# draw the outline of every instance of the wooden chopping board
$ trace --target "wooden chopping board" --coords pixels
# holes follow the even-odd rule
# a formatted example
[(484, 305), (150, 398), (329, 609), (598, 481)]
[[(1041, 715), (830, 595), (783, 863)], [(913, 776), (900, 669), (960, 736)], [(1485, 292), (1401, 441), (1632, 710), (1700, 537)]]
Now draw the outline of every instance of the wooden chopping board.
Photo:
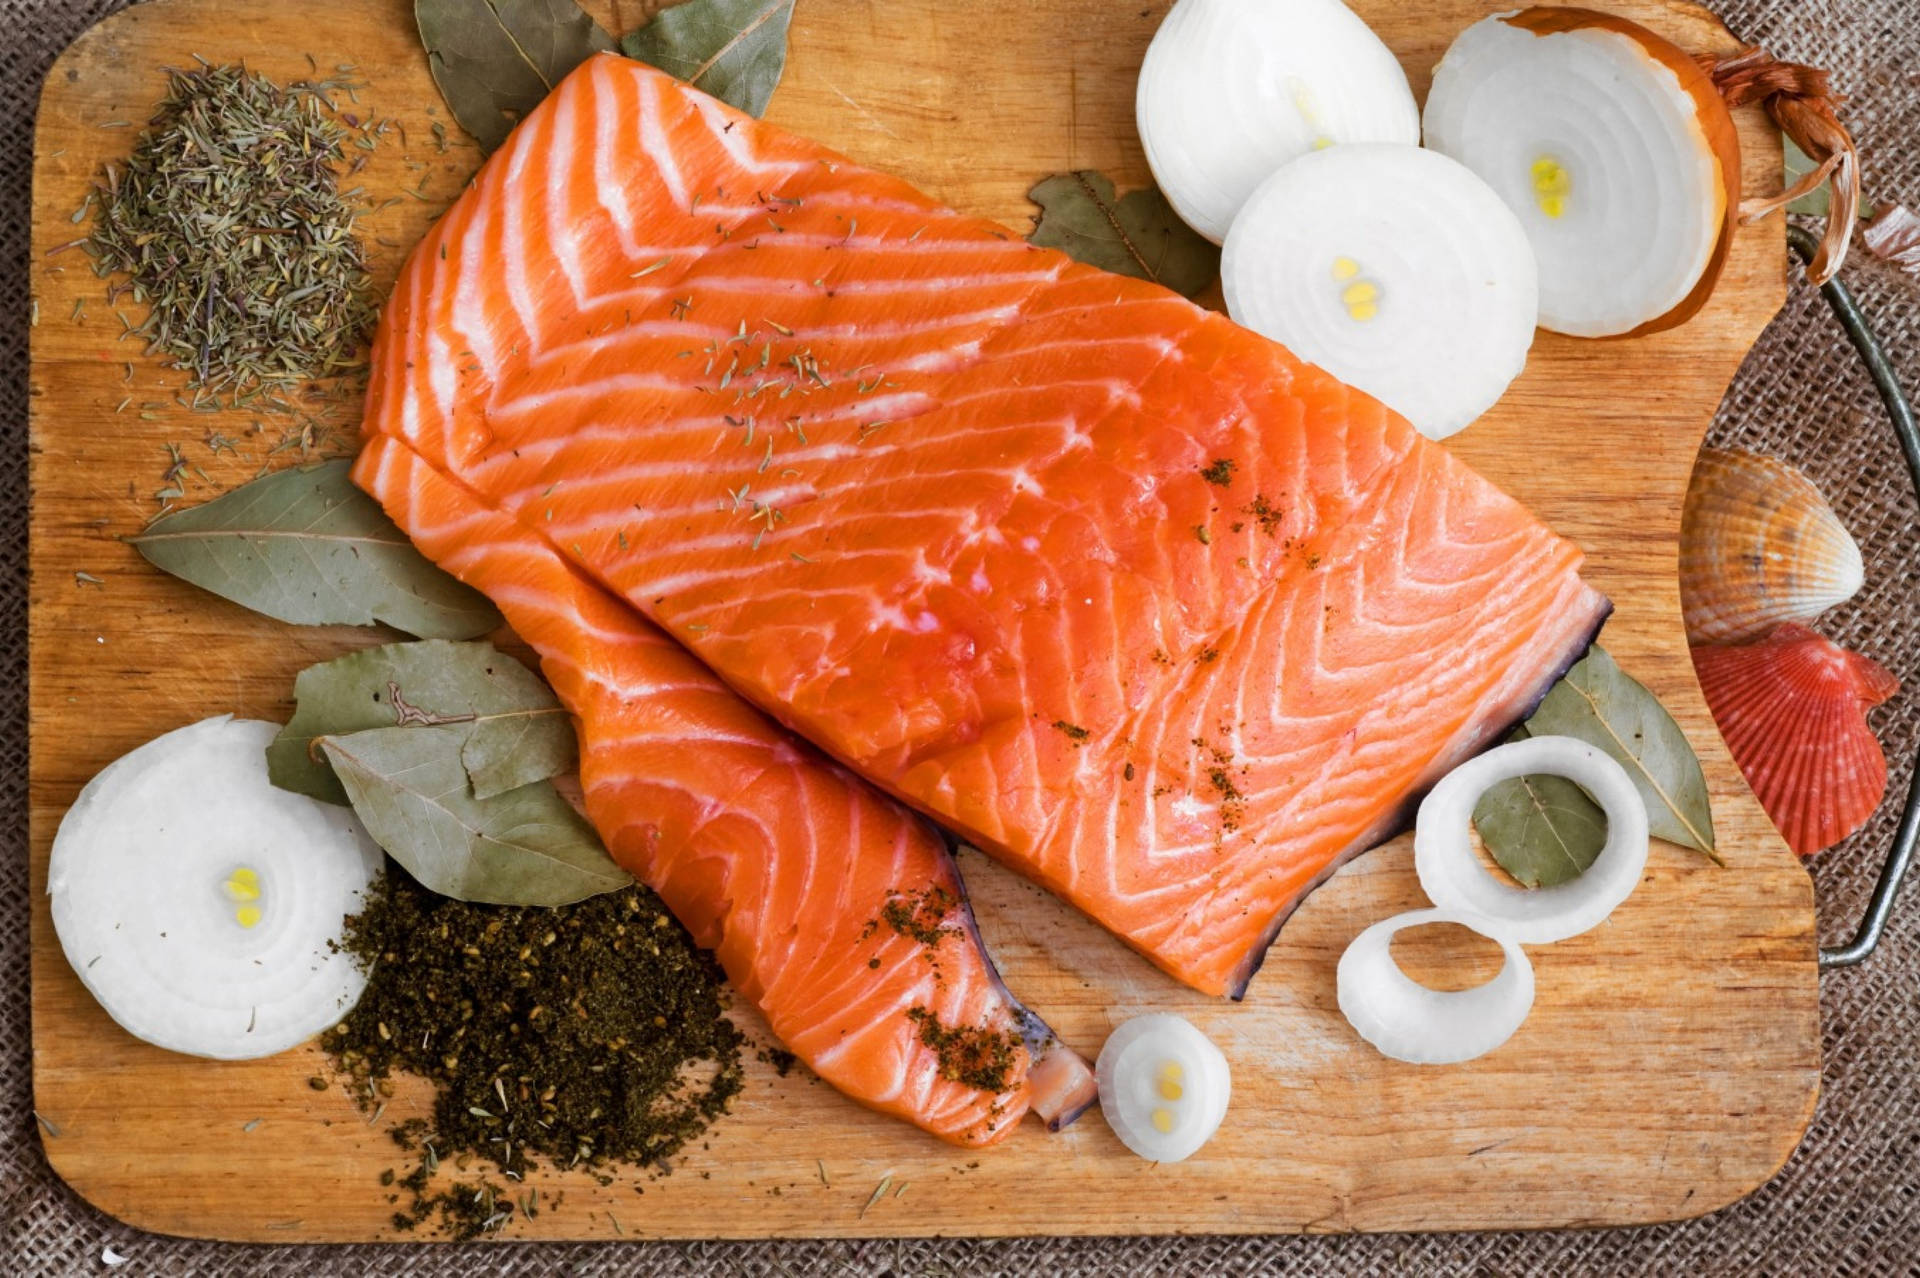
[[(1726, 868), (1658, 842), (1636, 895), (1595, 933), (1534, 951), (1539, 1001), (1511, 1043), (1471, 1065), (1427, 1070), (1386, 1061), (1355, 1038), (1334, 1004), (1335, 960), (1364, 925), (1422, 904), (1406, 837), (1350, 863), (1290, 920), (1243, 1005), (1185, 992), (1058, 902), (974, 856), (965, 865), (985, 932), (1012, 988), (1089, 1056), (1122, 1018), (1160, 1008), (1184, 1013), (1223, 1046), (1233, 1066), (1233, 1104), (1220, 1135), (1188, 1164), (1153, 1166), (1128, 1155), (1096, 1114), (1051, 1137), (1032, 1122), (1001, 1148), (966, 1153), (860, 1109), (821, 1083), (756, 1065), (739, 1108), (667, 1179), (545, 1176), (542, 1199), (565, 1202), (506, 1231), (518, 1238), (1323, 1231), (1629, 1224), (1698, 1215), (1744, 1196), (1776, 1172), (1809, 1124), (1820, 1076), (1812, 885), (1740, 780), (1699, 698), (1682, 633), (1674, 572), (1680, 503), (1695, 452), (1726, 383), (1783, 298), (1786, 254), (1778, 221), (1741, 231), (1711, 305), (1680, 330), (1636, 341), (1584, 342), (1542, 334), (1525, 374), (1495, 410), (1453, 442), (1459, 453), (1589, 550), (1588, 576), (1618, 604), (1604, 642), (1671, 707), (1705, 761)], [(285, 720), (296, 670), (390, 634), (281, 626), (159, 574), (119, 541), (153, 514), (170, 441), (207, 474), (185, 480), (191, 501), (250, 477), (273, 447), (299, 451), (283, 419), (191, 414), (170, 403), (178, 381), (128, 343), (80, 249), (73, 215), (103, 161), (123, 157), (163, 89), (161, 66), (240, 59), (283, 82), (351, 64), (361, 106), (405, 126), (369, 155), (362, 177), (372, 203), (400, 195), (364, 223), (382, 282), (477, 164), (471, 148), (438, 149), (430, 125), (445, 120), (403, 0), (339, 0), (320, 11), (266, 0), (158, 0), (110, 18), (67, 51), (47, 80), (36, 145), (32, 349), (32, 971), (36, 1103), (51, 1164), (87, 1199), (131, 1224), (170, 1233), (261, 1241), (362, 1240), (390, 1236), (382, 1169), (406, 1166), (340, 1090), (310, 1090), (321, 1060), (310, 1048), (251, 1063), (208, 1063), (151, 1049), (118, 1030), (83, 989), (60, 951), (42, 895), (50, 838), (79, 787), (104, 764), (154, 735), (216, 712)], [(773, 118), (967, 209), (1026, 228), (1028, 186), (1050, 171), (1097, 166), (1130, 188), (1147, 178), (1131, 117), (1136, 67), (1168, 0), (801, 0)], [(1458, 30), (1497, 6), (1488, 0), (1357, 0), (1424, 94), (1431, 66)], [(1733, 46), (1705, 9), (1662, 0), (1616, 6), (1696, 52)], [(1777, 190), (1781, 151), (1758, 112), (1740, 117), (1748, 195)], [(238, 438), (244, 457), (214, 456), (201, 442), (211, 427)], [(384, 1123), (422, 1112), (421, 1094), (402, 1089)], [(884, 1175), (912, 1191), (862, 1206)], [(654, 5), (600, 15), (623, 31)]]

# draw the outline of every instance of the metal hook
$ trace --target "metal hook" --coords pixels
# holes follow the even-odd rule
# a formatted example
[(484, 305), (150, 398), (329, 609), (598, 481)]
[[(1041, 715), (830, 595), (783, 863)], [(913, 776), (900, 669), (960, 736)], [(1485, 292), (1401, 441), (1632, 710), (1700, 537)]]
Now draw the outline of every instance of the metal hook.
[[(1920, 497), (1920, 435), (1911, 406), (1882, 347), (1850, 290), (1836, 275), (1819, 290), (1859, 354), (1887, 410), (1903, 452), (1916, 495)], [(1920, 767), (1918, 763), (1908, 791), (1899, 826), (1858, 930), (1847, 945), (1819, 949), (1819, 966), (1822, 971), (1856, 965), (1871, 955), (1881, 941), (1897, 892), (1920, 843)], [(1788, 226), (1788, 243), (1803, 262), (1812, 262), (1820, 242), (1803, 228)]]

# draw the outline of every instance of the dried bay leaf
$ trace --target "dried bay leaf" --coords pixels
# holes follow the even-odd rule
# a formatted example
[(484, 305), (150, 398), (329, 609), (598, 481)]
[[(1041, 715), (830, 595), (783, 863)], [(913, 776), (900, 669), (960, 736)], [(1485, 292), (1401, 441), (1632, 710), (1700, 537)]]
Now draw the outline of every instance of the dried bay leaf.
[(478, 142), (483, 152), (490, 152), (503, 142), (518, 120), (534, 108), (560, 80), (593, 53), (614, 50), (614, 41), (572, 0), (415, 0), (415, 19), (434, 80), (456, 121)]
[(465, 729), (457, 754), (476, 798), (485, 799), (559, 774), (575, 766), (576, 742), (571, 720), (545, 683), (527, 668), (484, 642), (455, 643), (437, 640), (383, 645), (306, 668), (295, 682), (296, 714), (266, 751), (272, 784), (330, 802), (345, 804), (349, 798), (316, 743), (321, 739), (384, 727), (459, 724)]
[(619, 46), (626, 55), (655, 66), (753, 116), (762, 116), (784, 70), (793, 0), (688, 0), (659, 12), (649, 23), (625, 36)]
[(1048, 177), (1029, 190), (1029, 198), (1042, 209), (1029, 240), (1035, 244), (1059, 249), (1078, 261), (1113, 272), (1156, 282), (1190, 297), (1200, 292), (1218, 277), (1221, 250), (1182, 222), (1157, 187), (1143, 187), (1117, 199), (1112, 181), (1098, 171), (1084, 170)]
[(422, 885), (443, 895), (478, 903), (559, 906), (630, 885), (632, 878), (611, 860), (594, 831), (547, 780), (484, 799), (473, 798), (459, 755), (464, 724), (420, 727), (385, 727), (320, 741), (367, 831)]
[(387, 625), (420, 637), (464, 639), (482, 635), (501, 625), (501, 617), (484, 596), (447, 575), (420, 554), (373, 500), (350, 483), (350, 461), (340, 460), (311, 468), (277, 471), (198, 506), (166, 515), (126, 540), (158, 568), (253, 610), (292, 624)]
[[(1542, 773), (1498, 782), (1480, 798), (1473, 815), (1474, 825), (1496, 862), (1523, 887), (1552, 886), (1573, 880), (1586, 871), (1605, 845), (1606, 814), (1578, 784), (1564, 777)], [(1509, 739), (1520, 740), (1531, 734), (1521, 727)]]
[(1681, 729), (1652, 693), (1628, 674), (1597, 644), (1548, 693), (1525, 726), (1531, 735), (1568, 735), (1604, 750), (1624, 767), (1646, 803), (1651, 835), (1701, 851), (1717, 862), (1710, 805), (1701, 765)]

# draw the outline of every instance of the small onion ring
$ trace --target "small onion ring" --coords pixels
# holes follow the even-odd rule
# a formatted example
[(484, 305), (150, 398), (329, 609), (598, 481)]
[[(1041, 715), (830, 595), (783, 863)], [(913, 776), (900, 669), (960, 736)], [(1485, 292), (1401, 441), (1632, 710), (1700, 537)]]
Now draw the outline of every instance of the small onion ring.
[[(1648, 855), (1647, 812), (1638, 790), (1622, 766), (1596, 747), (1567, 736), (1536, 736), (1498, 747), (1454, 769), (1433, 788), (1418, 810), (1414, 861), (1423, 890), (1438, 908), (1481, 916), (1497, 940), (1544, 945), (1578, 935), (1602, 923), (1637, 885)], [(1562, 776), (1580, 785), (1607, 814), (1607, 840), (1593, 863), (1576, 879), (1554, 886), (1519, 889), (1500, 882), (1482, 865), (1471, 843), (1470, 824), (1478, 799), (1497, 782), (1539, 772)]]
[[(1390, 1058), (1414, 1064), (1456, 1064), (1477, 1058), (1503, 1045), (1526, 1019), (1534, 1002), (1535, 984), (1530, 961), (1516, 942), (1500, 934), (1499, 925), (1470, 913), (1441, 908), (1405, 912), (1368, 927), (1345, 949), (1337, 968), (1337, 995), (1340, 1009), (1362, 1038)], [(1391, 955), (1391, 940), (1401, 930), (1436, 923), (1459, 924), (1500, 944), (1505, 960), (1501, 971), (1489, 982), (1465, 991), (1436, 991), (1408, 977)]]

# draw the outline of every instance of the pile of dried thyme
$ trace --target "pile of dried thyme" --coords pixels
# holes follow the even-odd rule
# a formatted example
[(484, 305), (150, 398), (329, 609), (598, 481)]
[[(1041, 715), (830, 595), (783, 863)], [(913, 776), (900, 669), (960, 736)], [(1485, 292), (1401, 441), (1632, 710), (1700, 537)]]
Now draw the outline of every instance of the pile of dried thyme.
[(124, 165), (108, 165), (91, 199), (99, 211), (86, 245), (102, 278), (113, 276), (110, 300), (127, 295), (150, 306), (148, 318), (132, 331), (189, 377), (202, 394), (240, 404), (280, 400), (304, 384), (364, 371), (366, 339), (376, 313), (362, 248), (354, 232), (360, 209), (340, 190), (337, 169), (349, 131), (331, 116), (321, 86), (303, 85), (287, 90), (239, 66), (169, 71), (168, 92)]
[[(419, 1160), (411, 1174), (387, 1182), (412, 1195), (393, 1223), (408, 1230), (438, 1214), (437, 1228), (458, 1238), (498, 1229), (519, 1214), (536, 1215), (541, 1201), (521, 1181), (534, 1157), (561, 1167), (631, 1164), (666, 1173), (676, 1155), (723, 1113), (743, 1085), (742, 1033), (726, 1016), (722, 974), (647, 889), (638, 886), (559, 908), (481, 906), (438, 896), (391, 865), (360, 914), (349, 919), (343, 948), (370, 967), (369, 983), (357, 1007), (320, 1042), (362, 1106), (378, 1114), (386, 1081), (395, 1070), (426, 1076), (437, 1087), (432, 1120), (401, 1124), (393, 1136)], [(477, 1163), (515, 1184), (507, 1188), (481, 1180), (435, 1190), (433, 1174), (450, 1161), (457, 1170)]]

